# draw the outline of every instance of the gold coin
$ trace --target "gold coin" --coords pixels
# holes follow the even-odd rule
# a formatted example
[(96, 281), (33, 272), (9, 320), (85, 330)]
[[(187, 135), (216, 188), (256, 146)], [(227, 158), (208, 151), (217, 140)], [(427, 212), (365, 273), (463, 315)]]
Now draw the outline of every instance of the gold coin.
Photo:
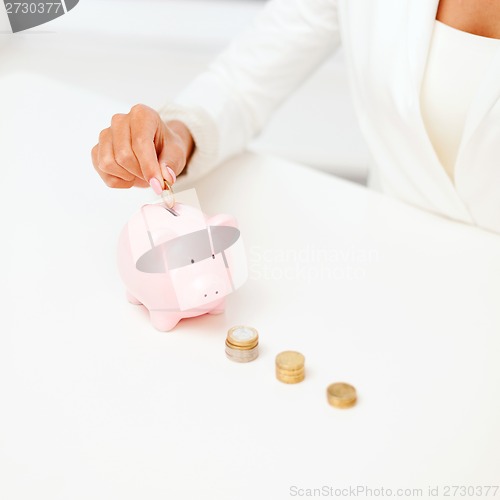
[(163, 201), (168, 208), (172, 208), (175, 204), (175, 200), (174, 193), (172, 187), (169, 182), (164, 179), (164, 184), (163, 189), (161, 195)]
[(230, 328), (227, 334), (227, 342), (233, 346), (248, 348), (255, 346), (258, 342), (258, 333), (256, 329), (251, 327), (238, 325)]
[(300, 368), (296, 370), (286, 370), (282, 369), (278, 366), (276, 366), (276, 370), (280, 372), (282, 375), (291, 377), (299, 375), (305, 372), (305, 367), (303, 366)]
[(335, 407), (340, 408), (348, 408), (354, 406), (357, 400), (356, 389), (352, 385), (345, 383), (339, 382), (341, 383), (333, 383), (327, 387), (327, 397), (329, 404)]
[(283, 383), (292, 384), (298, 383), (304, 380), (305, 376), (305, 371), (303, 371), (293, 376), (285, 375), (279, 371), (278, 367), (276, 370), (276, 378)]
[(242, 351), (246, 350), (250, 350), (257, 346), (258, 344), (258, 342), (256, 342), (250, 345), (246, 346), (240, 346), (234, 345), (227, 340), (225, 342), (226, 347), (236, 350), (242, 350)]
[(300, 353), (295, 351), (285, 351), (278, 354), (275, 361), (277, 366), (280, 370), (291, 371), (296, 371), (302, 369), (304, 366), (305, 360), (304, 356)]
[(292, 384), (301, 382), (305, 377), (305, 366), (304, 368), (305, 358), (301, 353), (294, 351), (285, 351), (278, 354), (275, 359), (276, 371), (276, 378), (280, 381), (284, 383)]

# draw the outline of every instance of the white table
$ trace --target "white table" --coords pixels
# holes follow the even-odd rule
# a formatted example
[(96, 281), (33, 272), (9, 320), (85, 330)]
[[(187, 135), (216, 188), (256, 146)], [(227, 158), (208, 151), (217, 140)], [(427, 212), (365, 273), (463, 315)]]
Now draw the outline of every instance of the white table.
[[(142, 309), (126, 303), (116, 268), (115, 253), (117, 234), (130, 215), (152, 195), (143, 190), (113, 191), (104, 186), (91, 167), (89, 151), (99, 130), (122, 104), (32, 75), (17, 74), (2, 79), (0, 139), (2, 230), (2, 325), (0, 339), (0, 494), (2, 500), (270, 499), (291, 498), (296, 488), (347, 487), (421, 488), (426, 499), (428, 487), (452, 485), (492, 485), (500, 483), (500, 258), (500, 236), (438, 218), (317, 171), (271, 157), (244, 155), (225, 164), (195, 187), (207, 213), (229, 212), (238, 218), (248, 254), (251, 275), (244, 287), (229, 297), (226, 314), (182, 321), (171, 334), (154, 331)], [(243, 366), (225, 359), (224, 340), (228, 327), (241, 323), (255, 326), (261, 334), (261, 357)], [(306, 356), (307, 379), (294, 387), (274, 379), (274, 356), (287, 348), (299, 350)], [(359, 404), (351, 410), (337, 410), (326, 404), (325, 386), (340, 379), (353, 383), (359, 391)]]

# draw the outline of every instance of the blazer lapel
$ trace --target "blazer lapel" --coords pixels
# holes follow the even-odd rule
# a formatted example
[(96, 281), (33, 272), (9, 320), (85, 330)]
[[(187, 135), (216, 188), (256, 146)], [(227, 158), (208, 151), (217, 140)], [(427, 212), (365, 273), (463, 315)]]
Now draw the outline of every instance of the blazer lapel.
[[(474, 222), (471, 214), (465, 203), (460, 197), (454, 185), (446, 173), (435, 151), (426, 129), (420, 105), (420, 97), (422, 84), (433, 33), (439, 0), (408, 0), (407, 48), (408, 60), (412, 88), (411, 90), (415, 105), (417, 125), (423, 135), (425, 147), (433, 161), (424, 162), (420, 165), (422, 173), (426, 172), (426, 176), (422, 178), (420, 183), (423, 191), (429, 199), (432, 199), (436, 207), (441, 207), (440, 211), (444, 212), (446, 206), (449, 213), (454, 213), (453, 217), (469, 222)], [(415, 173), (414, 181), (417, 181), (417, 173)]]
[(410, 69), (413, 82), (415, 86), (415, 91), (419, 97), (432, 36), (439, 0), (409, 0), (408, 44), (408, 53)]

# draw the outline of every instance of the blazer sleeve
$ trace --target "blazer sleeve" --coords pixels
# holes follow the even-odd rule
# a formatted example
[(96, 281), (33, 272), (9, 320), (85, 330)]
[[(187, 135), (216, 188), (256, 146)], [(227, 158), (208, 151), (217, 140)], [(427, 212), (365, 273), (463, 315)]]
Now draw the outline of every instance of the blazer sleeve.
[(337, 15), (337, 0), (271, 0), (263, 9), (253, 26), (231, 43), (225, 51), (173, 101), (164, 106), (159, 112), (164, 121), (176, 119), (184, 122), (190, 130), (196, 145), (194, 153), (187, 168), (186, 181), (201, 177), (222, 161), (243, 150), (251, 139), (260, 131), (273, 111), (294, 90), (340, 45), (339, 29)]

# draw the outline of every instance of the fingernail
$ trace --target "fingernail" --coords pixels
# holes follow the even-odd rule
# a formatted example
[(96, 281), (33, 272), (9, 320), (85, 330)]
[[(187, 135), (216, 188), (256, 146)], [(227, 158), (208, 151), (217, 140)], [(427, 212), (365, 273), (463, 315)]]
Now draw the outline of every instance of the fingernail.
[(176, 180), (176, 175), (173, 170), (169, 167), (168, 167), (166, 163), (162, 163), (161, 166), (165, 177), (168, 176), (164, 174), (168, 174), (170, 177), (170, 179), (165, 179), (171, 183), (169, 184), (174, 184)]
[(160, 182), (155, 178), (151, 178), (149, 181), (149, 183), (154, 192), (158, 195), (161, 195), (162, 191), (162, 188)]
[(169, 167), (167, 166), (166, 168), (167, 170), (170, 174), (172, 178), (172, 184), (175, 183), (176, 179), (176, 175), (173, 170)]

